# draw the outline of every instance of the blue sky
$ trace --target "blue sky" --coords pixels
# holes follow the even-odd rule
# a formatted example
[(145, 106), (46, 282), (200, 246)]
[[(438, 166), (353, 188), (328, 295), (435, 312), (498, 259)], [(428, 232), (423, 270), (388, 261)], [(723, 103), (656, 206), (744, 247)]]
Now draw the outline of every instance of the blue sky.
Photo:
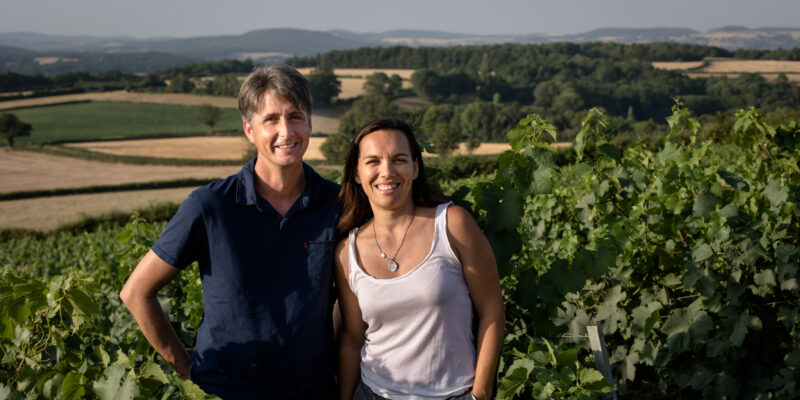
[(741, 25), (749, 27), (800, 27), (800, 0), (547, 0), (397, 0), (393, 1), (373, 0), (245, 0), (239, 1), (195, 0), (3, 0), (0, 4), (0, 32), (26, 31), (53, 34), (106, 36), (115, 35), (139, 37), (183, 37), (224, 34), (239, 34), (256, 29), (291, 27), (314, 30), (344, 29), (359, 32), (379, 32), (395, 29), (418, 29), (480, 34), (577, 33), (601, 27), (681, 27), (702, 31), (726, 25)]

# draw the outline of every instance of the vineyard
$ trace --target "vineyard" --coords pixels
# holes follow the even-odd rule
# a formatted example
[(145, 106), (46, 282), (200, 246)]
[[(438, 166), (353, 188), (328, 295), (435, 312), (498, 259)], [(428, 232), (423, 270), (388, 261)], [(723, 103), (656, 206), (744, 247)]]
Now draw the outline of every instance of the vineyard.
[[(468, 178), (453, 196), (473, 212), (492, 243), (500, 269), (508, 322), (497, 387), (499, 398), (592, 399), (612, 389), (592, 366), (585, 326), (599, 322), (609, 347), (616, 389), (623, 397), (674, 398), (798, 398), (800, 389), (800, 287), (797, 280), (800, 255), (800, 127), (796, 120), (770, 127), (756, 108), (737, 113), (734, 144), (697, 143), (696, 136), (701, 126), (679, 102), (668, 119), (669, 133), (661, 150), (619, 149), (608, 143), (614, 132), (606, 116), (594, 108), (587, 114), (575, 141), (576, 163), (558, 166), (546, 135), (555, 139), (555, 127), (534, 114), (524, 119), (507, 134), (513, 148), (500, 156), (496, 173)], [(150, 349), (117, 294), (135, 264), (159, 235), (165, 224), (135, 217), (126, 226), (82, 234), (60, 233), (41, 238), (23, 237), (0, 242), (0, 349), (0, 398), (120, 399), (141, 398), (206, 398), (198, 387), (182, 380)], [(202, 295), (197, 269), (191, 267), (162, 291), (161, 302), (180, 337), (191, 350), (193, 333), (202, 315)]]

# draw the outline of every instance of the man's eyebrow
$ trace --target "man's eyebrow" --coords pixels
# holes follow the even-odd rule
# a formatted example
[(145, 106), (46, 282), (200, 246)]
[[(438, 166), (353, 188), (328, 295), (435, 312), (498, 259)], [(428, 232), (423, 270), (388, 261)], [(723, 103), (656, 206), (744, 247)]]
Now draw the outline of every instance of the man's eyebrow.
[(264, 116), (263, 120), (266, 120), (270, 118), (271, 118), (275, 117), (281, 114), (279, 113), (276, 112), (272, 113), (268, 113)]

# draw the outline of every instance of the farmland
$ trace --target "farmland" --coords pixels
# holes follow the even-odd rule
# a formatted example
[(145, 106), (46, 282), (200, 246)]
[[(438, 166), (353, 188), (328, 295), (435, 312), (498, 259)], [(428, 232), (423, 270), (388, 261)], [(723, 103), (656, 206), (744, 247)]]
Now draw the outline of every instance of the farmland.
[[(19, 145), (71, 141), (102, 140), (171, 135), (194, 135), (207, 131), (208, 127), (198, 122), (198, 107), (145, 103), (99, 102), (91, 102), (38, 107), (15, 110), (14, 112), (21, 120), (32, 121), (35, 134), (28, 138), (20, 138)], [(241, 119), (237, 110), (224, 108), (215, 129), (223, 131), (237, 131), (241, 129)]]
[(657, 68), (683, 72), (688, 76), (694, 78), (704, 78), (714, 76), (725, 76), (734, 78), (744, 74), (758, 74), (763, 76), (767, 79), (773, 81), (781, 74), (785, 75), (789, 81), (800, 84), (800, 61), (754, 60), (744, 60), (725, 58), (709, 58), (703, 61), (683, 62), (652, 62), (653, 66)]
[[(598, 323), (606, 336), (617, 387), (626, 398), (796, 398), (800, 393), (800, 327), (798, 270), (800, 226), (798, 124), (791, 110), (781, 109), (771, 117), (754, 108), (732, 111), (710, 90), (696, 104), (725, 111), (698, 117), (676, 100), (664, 126), (645, 120), (631, 107), (628, 112), (590, 108), (593, 77), (579, 90), (562, 87), (558, 79), (511, 93), (493, 92), (392, 99), (409, 107), (441, 106), (402, 114), (417, 123), (431, 123), (426, 133), (472, 130), (477, 135), (504, 124), (490, 140), (508, 137), (510, 143), (483, 143), (474, 154), (495, 154), (511, 149), (498, 158), (437, 159), (430, 162), (477, 165), (456, 179), (443, 175), (448, 193), (456, 192), (455, 200), (471, 211), (492, 244), (502, 278), (507, 324), (497, 389), (499, 398), (593, 399), (609, 388), (594, 368), (585, 338), (587, 324)], [(116, 295), (127, 274), (165, 226), (162, 216), (152, 222), (134, 218), (127, 226), (101, 226), (96, 232), (63, 230), (47, 235), (4, 232), (8, 239), (0, 243), (0, 298), (0, 341), (5, 356), (0, 373), (0, 393), (33, 398), (99, 397), (117, 391), (144, 398), (200, 398), (189, 383), (182, 383), (144, 341)], [(184, 129), (167, 134), (138, 121), (108, 124), (126, 117), (91, 107), (130, 107), (139, 119), (181, 114), (176, 108), (195, 109), (168, 93), (157, 93), (160, 105), (122, 100), (14, 109), (45, 121), (47, 114), (84, 116), (84, 128), (70, 128), (82, 141), (28, 149), (66, 149), (128, 162), (124, 157), (143, 157), (144, 165), (93, 161), (16, 150), (0, 152), (0, 193), (16, 194), (58, 188), (90, 189), (97, 186), (227, 176), (240, 168), (242, 154), (247, 147), (234, 106), (226, 107), (236, 121), (229, 137), (209, 137), (190, 111), (183, 116)], [(43, 232), (76, 221), (81, 215), (131, 210), (163, 201), (180, 202), (193, 187), (122, 191), (109, 191), (0, 201), (0, 227), (32, 228)], [(191, 267), (163, 291), (169, 316), (187, 347), (203, 312), (196, 267)], [(758, 63), (726, 64), (710, 60), (653, 65), (686, 74), (703, 73), (721, 75), (794, 73), (795, 64)], [(671, 78), (699, 90), (706, 82), (632, 63), (596, 69), (610, 75), (643, 68), (630, 79)], [(335, 133), (339, 118), (352, 102), (348, 100), (315, 110), (314, 132)], [(616, 143), (618, 128), (635, 126), (644, 134), (657, 138), (649, 145)], [(375, 70), (335, 70), (348, 81), (340, 100), (360, 95), (357, 81)], [(320, 137), (313, 137), (307, 157), (319, 171), (341, 168), (321, 162)], [(470, 85), (489, 83), (491, 76), (441, 75), (431, 71), (431, 81), (464, 79)], [(39, 124), (30, 140), (44, 132), (43, 142), (63, 142), (57, 120), (42, 132)], [(741, 79), (765, 91), (742, 91), (759, 100), (773, 85), (756, 76)], [(505, 96), (535, 93), (540, 103), (520, 106)], [(571, 128), (574, 142), (552, 145), (558, 134)], [(504, 129), (522, 109), (529, 116), (513, 129)], [(742, 84), (713, 77), (716, 88)], [(661, 104), (652, 104), (651, 111), (662, 124)], [(207, 97), (182, 94), (184, 100), (194, 102)], [(708, 123), (716, 135), (701, 136)], [(612, 96), (603, 104), (620, 108)], [(223, 161), (232, 165), (206, 166), (212, 161)], [(200, 162), (191, 166), (179, 165), (185, 160)], [(165, 159), (168, 165), (151, 165)]]
[(146, 182), (156, 180), (165, 181), (189, 178), (218, 178), (227, 176), (239, 170), (239, 166), (178, 166), (136, 165), (112, 163), (106, 163), (20, 151), (11, 151), (4, 149), (0, 151), (0, 193), (60, 188), (70, 188), (103, 185), (112, 185), (136, 182)]

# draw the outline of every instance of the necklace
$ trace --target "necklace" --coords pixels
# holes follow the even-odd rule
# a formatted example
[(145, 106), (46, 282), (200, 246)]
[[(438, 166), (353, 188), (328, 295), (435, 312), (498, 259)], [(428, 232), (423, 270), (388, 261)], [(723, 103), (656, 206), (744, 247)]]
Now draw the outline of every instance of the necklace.
[[(398, 267), (398, 263), (396, 261), (396, 257), (399, 251), (403, 244), (410, 227), (413, 222), (415, 215), (415, 209), (412, 215), (412, 217), (402, 237), (401, 242), (396, 251), (393, 257), (390, 258), (387, 267), (389, 271), (393, 272), (397, 271)], [(387, 256), (379, 244), (377, 238), (375, 231), (375, 222), (373, 219), (373, 225), (372, 225), (375, 242), (380, 252), (381, 258), (386, 259)]]

